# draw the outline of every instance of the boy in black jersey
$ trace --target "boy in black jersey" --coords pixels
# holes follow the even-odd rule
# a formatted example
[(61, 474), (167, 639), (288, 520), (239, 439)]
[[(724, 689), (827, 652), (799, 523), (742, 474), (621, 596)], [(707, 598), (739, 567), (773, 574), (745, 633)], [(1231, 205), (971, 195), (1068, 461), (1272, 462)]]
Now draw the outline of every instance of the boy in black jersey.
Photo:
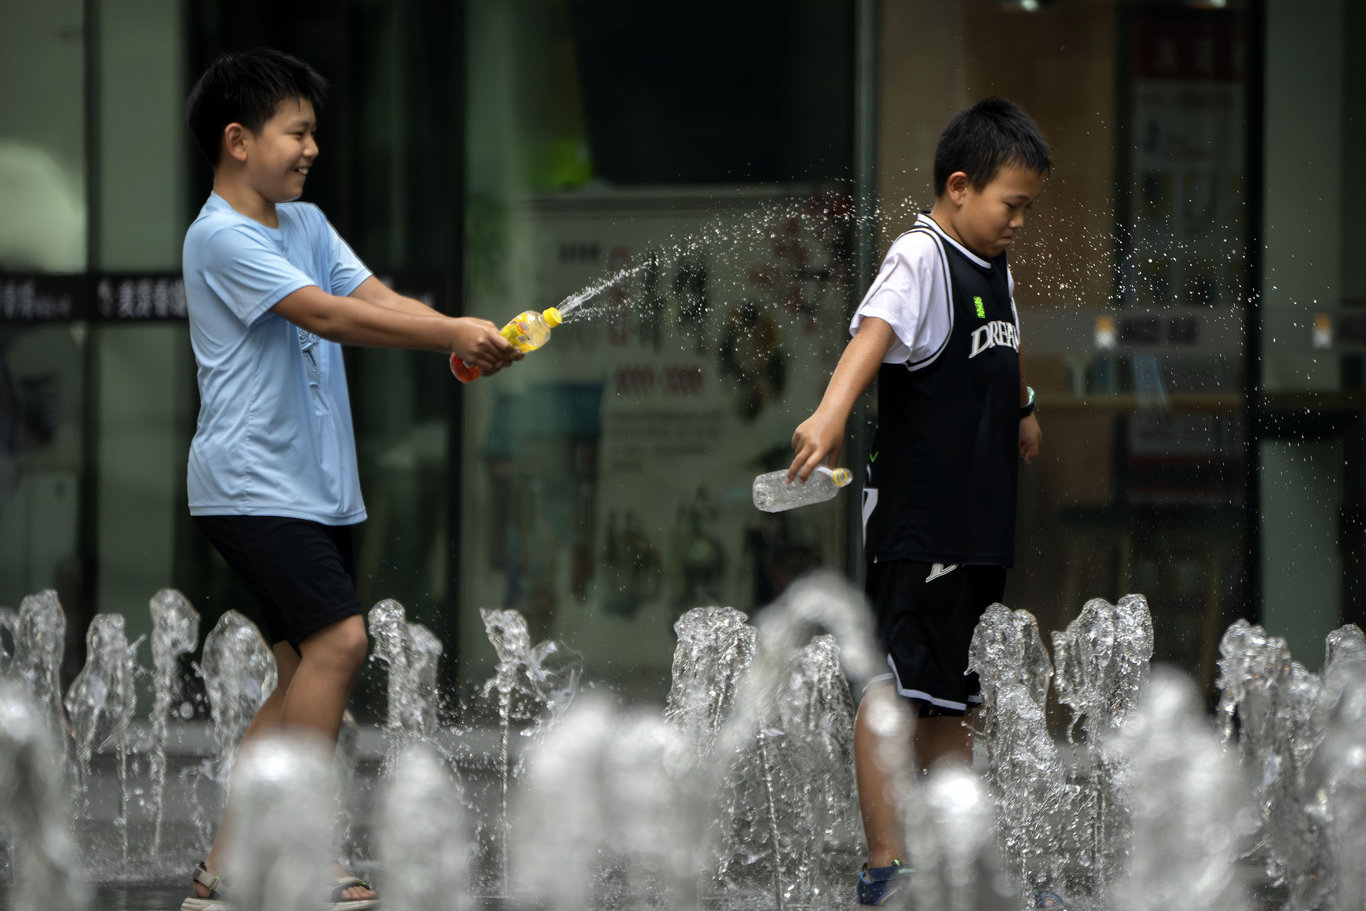
[[(939, 138), (934, 164), (935, 206), (894, 242), (851, 323), (851, 337), (816, 411), (796, 428), (788, 480), (806, 480), (817, 465), (838, 463), (851, 407), (876, 376), (878, 383), (878, 422), (863, 499), (867, 587), (890, 672), (884, 679), (919, 707), (913, 747), (917, 765), (922, 771), (945, 756), (971, 760), (971, 731), (963, 716), (981, 702), (976, 675), (965, 675), (971, 635), (984, 609), (1003, 597), (1006, 568), (1013, 564), (1017, 458), (1034, 461), (1042, 438), (1019, 349), (1019, 328), (1006, 252), (1050, 171), (1049, 148), (1029, 115), (1008, 100), (990, 97), (955, 115)], [(878, 765), (865, 702), (856, 722), (855, 763), (869, 856), (857, 889), (860, 904), (882, 904), (899, 888), (904, 853), (896, 813), (886, 797), (887, 774)], [(1053, 907), (1046, 892), (1038, 906)]]

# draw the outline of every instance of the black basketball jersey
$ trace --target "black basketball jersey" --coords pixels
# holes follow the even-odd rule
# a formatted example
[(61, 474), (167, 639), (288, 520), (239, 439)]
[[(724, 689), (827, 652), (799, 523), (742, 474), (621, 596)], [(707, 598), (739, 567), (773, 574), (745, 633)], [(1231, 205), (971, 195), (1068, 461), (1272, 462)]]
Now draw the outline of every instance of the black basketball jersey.
[[(934, 224), (925, 219), (911, 232), (931, 237), (942, 265), (934, 283), (947, 286), (947, 300), (938, 301), (937, 320), (947, 316), (947, 333), (929, 346), (930, 356), (883, 364), (878, 375), (878, 424), (869, 461), (863, 508), (866, 558), (871, 562), (900, 560), (1009, 566), (1013, 564), (1017, 477), (1019, 406), (1018, 325), (1012, 299), (1005, 252), (987, 262), (963, 251)], [(923, 307), (935, 307), (934, 295), (928, 295)], [(924, 244), (922, 236), (909, 239)]]

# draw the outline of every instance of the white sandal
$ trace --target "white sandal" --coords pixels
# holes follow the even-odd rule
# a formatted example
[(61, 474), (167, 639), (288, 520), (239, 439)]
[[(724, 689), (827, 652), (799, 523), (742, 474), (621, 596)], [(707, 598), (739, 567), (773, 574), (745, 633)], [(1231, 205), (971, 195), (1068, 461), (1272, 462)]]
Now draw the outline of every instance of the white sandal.
[(342, 898), (342, 894), (348, 889), (356, 887), (362, 887), (373, 891), (373, 887), (368, 883), (356, 877), (349, 875), (335, 878), (331, 896), (331, 904), (324, 906), (326, 911), (363, 911), (363, 909), (377, 908), (380, 904), (380, 898), (349, 900)]
[(222, 897), (227, 884), (223, 877), (208, 873), (205, 863), (201, 861), (196, 867), (192, 877), (192, 883), (203, 885), (208, 891), (208, 896), (203, 898), (193, 894), (182, 902), (180, 911), (232, 911), (231, 907)]
[[(180, 911), (234, 911), (233, 907), (225, 898), (227, 882), (225, 877), (208, 873), (204, 862), (200, 862), (193, 873), (192, 882), (204, 886), (208, 891), (208, 897), (191, 896), (183, 900)], [(327, 903), (321, 904), (320, 911), (363, 911), (377, 907), (381, 904), (378, 898), (347, 900), (342, 897), (346, 890), (357, 887), (372, 888), (368, 883), (356, 877), (347, 875), (335, 878)]]

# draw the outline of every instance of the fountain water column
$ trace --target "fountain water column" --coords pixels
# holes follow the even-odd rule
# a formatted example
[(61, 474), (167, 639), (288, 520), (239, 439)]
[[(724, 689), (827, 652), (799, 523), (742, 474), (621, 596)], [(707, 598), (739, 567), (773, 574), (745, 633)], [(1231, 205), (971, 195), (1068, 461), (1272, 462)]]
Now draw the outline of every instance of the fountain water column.
[(0, 680), (11, 675), (11, 668), (14, 657), (13, 649), (17, 640), (18, 628), (18, 613), (8, 607), (0, 607)]
[[(838, 655), (848, 675), (857, 682), (869, 680), (879, 669), (872, 638), (871, 616), (862, 594), (833, 573), (815, 573), (792, 584), (778, 601), (763, 610), (757, 621), (757, 649), (749, 674), (743, 679), (735, 707), (720, 730), (716, 746), (718, 756), (744, 755), (752, 742), (757, 746), (758, 771), (767, 806), (763, 808), (768, 818), (779, 824), (770, 826), (769, 845), (774, 864), (773, 887), (778, 908), (785, 908), (792, 902), (811, 901), (800, 892), (816, 897), (803, 880), (824, 845), (813, 844), (822, 834), (804, 831), (822, 806), (802, 784), (803, 764), (810, 762), (811, 751), (798, 732), (786, 731), (781, 763), (774, 761), (771, 727), (782, 732), (781, 721), (773, 726), (770, 721), (783, 701), (794, 667), (802, 663), (792, 658), (806, 646), (814, 626), (828, 630), (839, 643)], [(797, 785), (782, 790), (782, 801), (775, 799), (774, 775), (787, 776)], [(735, 787), (719, 781), (708, 788), (706, 793), (726, 793)], [(730, 762), (718, 762), (708, 767), (723, 775), (729, 774)], [(852, 725), (852, 704), (845, 702), (846, 723)], [(825, 645), (826, 654), (834, 654), (832, 641)], [(786, 867), (794, 876), (784, 877)]]
[(47, 707), (39, 707), (24, 684), (9, 680), (0, 680), (0, 828), (10, 833), (13, 879), (9, 902), (13, 911), (83, 911), (90, 906), (90, 890), (82, 875), (81, 861), (67, 825), (72, 816), (64, 796), (61, 778), (61, 754), (52, 741)]
[(76, 780), (81, 809), (89, 808), (91, 798), (91, 769), (94, 753), (110, 743), (115, 747), (118, 761), (119, 809), (115, 824), (120, 832), (123, 862), (128, 859), (128, 782), (127, 767), (129, 726), (136, 707), (135, 675), (137, 667), (135, 656), (141, 638), (130, 646), (127, 640), (123, 615), (99, 614), (91, 622), (87, 631), (87, 661), (67, 692), (64, 705), (75, 736)]
[(812, 811), (805, 824), (809, 832), (807, 841), (814, 849), (809, 859), (815, 889), (828, 890), (821, 860), (831, 864), (842, 873), (846, 869), (839, 864), (857, 859), (864, 847), (857, 801), (853, 750), (855, 709), (849, 684), (841, 662), (841, 650), (834, 636), (826, 634), (815, 637), (794, 660), (786, 687), (780, 692), (777, 713), (778, 728), (801, 742), (816, 771), (802, 781)]
[(48, 726), (60, 766), (66, 768), (69, 762), (70, 739), (66, 731), (60, 676), (66, 631), (66, 618), (55, 590), (48, 589), (25, 597), (20, 604), (14, 631), (14, 652), (9, 664), (11, 674), (25, 683)]
[(905, 795), (906, 845), (916, 871), (912, 877), (912, 907), (929, 911), (1019, 911), (1018, 892), (1002, 866), (996, 846), (996, 809), (987, 785), (974, 771), (962, 763), (950, 763), (935, 767), (921, 784)]
[(378, 821), (380, 860), (386, 877), (380, 888), (387, 911), (425, 911), (436, 908), (464, 911), (468, 904), (470, 847), (465, 808), (450, 766), (429, 744), (409, 743), (396, 758), (381, 796)]
[(1152, 619), (1143, 595), (1129, 594), (1116, 605), (1093, 598), (1064, 632), (1053, 633), (1056, 691), (1060, 702), (1069, 707), (1074, 715), (1068, 729), (1069, 742), (1075, 743), (1074, 733), (1079, 723), (1085, 735), (1082, 743), (1086, 768), (1073, 765), (1072, 774), (1079, 789), (1070, 848), (1078, 853), (1081, 868), (1068, 877), (1068, 888), (1099, 897), (1119, 872), (1128, 844), (1129, 832), (1125, 805), (1115, 797), (1119, 778), (1123, 773), (1122, 763), (1107, 750), (1106, 739), (1131, 713), (1146, 686), (1153, 649)]
[[(731, 757), (718, 758), (716, 746), (719, 732), (732, 712), (743, 681), (753, 663), (756, 647), (756, 633), (745, 614), (730, 607), (709, 606), (690, 609), (673, 624), (677, 641), (672, 663), (671, 683), (663, 716), (692, 747), (697, 768), (703, 768), (717, 762), (732, 763)], [(721, 847), (722, 861), (707, 874), (722, 877), (734, 838), (732, 825), (734, 794), (721, 799), (724, 821), (719, 819), (713, 825), (725, 825), (722, 829), (711, 834)], [(700, 860), (694, 874), (702, 871)]]
[(233, 906), (258, 911), (291, 911), (322, 907), (334, 854), (332, 822), (336, 813), (337, 784), (334, 772), (332, 743), (296, 733), (262, 738), (244, 746), (233, 771), (233, 825), (227, 829), (225, 868), (232, 870)]
[(725, 846), (719, 871), (724, 880), (732, 863), (739, 859), (738, 874), (748, 865), (761, 874), (767, 857), (772, 867), (768, 876), (777, 908), (826, 907), (833, 897), (828, 887), (829, 866), (843, 873), (855, 865), (862, 843), (853, 820), (859, 817), (854, 797), (854, 707), (834, 636), (822, 633), (794, 653), (789, 650), (770, 696), (773, 700), (759, 710), (751, 744), (729, 763), (731, 770), (725, 788)]
[(200, 673), (204, 680), (212, 717), (216, 752), (214, 766), (215, 779), (226, 789), (238, 746), (247, 728), (260, 706), (275, 688), (278, 679), (275, 658), (254, 624), (234, 609), (224, 613), (204, 641)]
[(482, 610), (482, 614), (487, 634), (499, 658), (495, 671), (495, 676), (485, 683), (484, 693), (487, 697), (491, 688), (497, 691), (497, 711), (499, 722), (499, 766), (500, 783), (497, 833), (498, 885), (506, 892), (509, 886), (507, 878), (509, 826), (508, 795), (512, 775), (510, 745), (512, 698), (519, 672), (518, 656), (530, 651), (530, 638), (523, 618), (514, 611), (494, 611)]
[(157, 592), (149, 602), (152, 624), (152, 647), (154, 697), (150, 717), (152, 742), (149, 754), (150, 798), (154, 814), (154, 826), (151, 850), (154, 856), (159, 853), (162, 839), (163, 799), (167, 767), (166, 747), (168, 735), (168, 723), (173, 712), (174, 697), (179, 692), (180, 656), (193, 652), (198, 644), (200, 616), (184, 596), (173, 589), (164, 589)]
[(732, 709), (741, 681), (747, 673), (753, 660), (756, 644), (756, 635), (745, 614), (730, 607), (698, 607), (687, 611), (673, 624), (677, 642), (673, 658), (671, 683), (664, 714), (695, 744), (700, 757), (710, 757), (719, 730)]
[(602, 909), (672, 908), (681, 911), (698, 907), (697, 873), (701, 868), (709, 818), (706, 779), (693, 746), (673, 724), (641, 709), (622, 713), (597, 694), (578, 700), (544, 739), (527, 752), (524, 786), (514, 801), (517, 823), (513, 844), (519, 875), (516, 884), (541, 906), (556, 911), (598, 911)]
[[(1344, 663), (1366, 657), (1366, 635), (1360, 627), (1354, 624), (1348, 624), (1329, 633), (1325, 640), (1325, 659), (1324, 674), (1326, 678), (1332, 676), (1332, 668), (1340, 662)], [(1355, 678), (1356, 674), (1352, 672), (1351, 677)]]
[(415, 695), (410, 723), (419, 737), (425, 740), (433, 738), (439, 729), (437, 696), (439, 663), (445, 647), (438, 637), (422, 624), (409, 622), (406, 627), (409, 645), (409, 679), (412, 690)]
[(1350, 625), (1328, 634), (1323, 675), (1312, 674), (1292, 659), (1284, 640), (1242, 620), (1229, 627), (1220, 643), (1220, 709), (1224, 716), (1226, 736), (1230, 736), (1235, 713), (1241, 724), (1240, 745), (1244, 761), (1255, 783), (1269, 875), (1287, 883), (1291, 906), (1310, 908), (1361, 907), (1360, 855), (1341, 850), (1360, 836), (1347, 820), (1364, 818), (1360, 773), (1353, 768), (1360, 764), (1361, 696), (1366, 677), (1362, 672), (1366, 642), (1360, 629)]
[(1307, 811), (1328, 834), (1327, 842), (1336, 874), (1333, 893), (1325, 905), (1326, 911), (1357, 911), (1366, 906), (1366, 871), (1360, 860), (1366, 856), (1366, 643), (1359, 628), (1351, 625), (1330, 634), (1324, 671), (1325, 735), (1305, 774), (1309, 793), (1313, 795)]
[(405, 608), (396, 600), (386, 599), (373, 606), (368, 615), (368, 627), (375, 644), (374, 657), (385, 663), (388, 668), (385, 769), (391, 765), (402, 750), (418, 740), (430, 742), (437, 732), (437, 708), (436, 703), (438, 663), (443, 649), (441, 642), (423, 625), (406, 621)]
[(388, 769), (409, 740), (406, 722), (408, 694), (408, 655), (405, 610), (397, 600), (385, 599), (376, 604), (367, 614), (369, 633), (374, 643), (373, 658), (384, 662), (387, 667), (387, 712), (385, 724), (386, 746), (383, 769)]
[(1366, 634), (1356, 624), (1348, 624), (1329, 633), (1325, 638), (1325, 655), (1320, 677), (1322, 687), (1314, 717), (1314, 725), (1326, 737), (1333, 716), (1340, 708), (1339, 703), (1345, 692), (1360, 684), (1359, 670), (1362, 661), (1366, 661)]
[(750, 673), (743, 678), (732, 712), (719, 731), (718, 748), (726, 746), (728, 738), (742, 743), (765, 708), (771, 705), (789, 667), (790, 656), (798, 652), (809, 640), (813, 627), (822, 627), (835, 637), (841, 648), (841, 661), (849, 677), (857, 686), (877, 675), (881, 668), (874, 644), (871, 614), (861, 593), (833, 573), (817, 572), (802, 578), (789, 587), (780, 598), (761, 613), (756, 622), (758, 646)]
[(978, 742), (986, 756), (987, 776), (998, 810), (998, 844), (1016, 879), (1018, 892), (1028, 896), (1033, 890), (1061, 887), (1066, 858), (1060, 837), (1068, 807), (1076, 803), (1076, 788), (1066, 783), (1062, 763), (1046, 722), (1045, 701), (1053, 669), (1032, 613), (995, 604), (988, 608), (976, 627), (970, 648), (969, 669), (979, 674), (983, 699)]
[(1317, 908), (1332, 889), (1333, 872), (1327, 831), (1306, 810), (1312, 796), (1304, 773), (1324, 734), (1319, 714), (1323, 691), (1322, 680), (1293, 659), (1283, 638), (1268, 635), (1263, 628), (1239, 619), (1226, 630), (1220, 642), (1219, 676), (1216, 684), (1221, 692), (1219, 706), (1226, 738), (1231, 736), (1234, 714), (1241, 723), (1240, 744), (1243, 760), (1255, 789), (1268, 872), (1273, 881), (1286, 881), (1292, 908)]
[(717, 875), (719, 883), (743, 905), (753, 902), (752, 894), (770, 891), (776, 908), (820, 907), (831, 899), (827, 866), (843, 872), (854, 865), (862, 843), (857, 830), (852, 746), (854, 713), (849, 687), (840, 664), (840, 650), (833, 636), (822, 633), (794, 653), (788, 652), (765, 705), (760, 705), (750, 737), (737, 754), (718, 754), (703, 761), (706, 766), (728, 771), (721, 786), (721, 839)]
[[(525, 618), (515, 610), (481, 610), (481, 614), (489, 640), (498, 658), (494, 676), (484, 683), (483, 694), (497, 693), (496, 708), (499, 720), (499, 762), (500, 790), (497, 841), (498, 882), (504, 890), (507, 886), (509, 827), (508, 796), (513, 773), (511, 742), (511, 725), (514, 717), (535, 719), (530, 733), (537, 734), (552, 725), (571, 704), (582, 668), (572, 661), (557, 666), (552, 662), (559, 647), (552, 641), (545, 641), (533, 647)], [(532, 710), (519, 712), (514, 702), (519, 699), (529, 701)]]
[(1239, 820), (1248, 818), (1247, 788), (1235, 754), (1222, 745), (1192, 681), (1174, 670), (1158, 668), (1136, 710), (1109, 739), (1110, 751), (1127, 767), (1119, 791), (1132, 825), (1132, 847), (1122, 873), (1109, 887), (1113, 911), (1162, 911), (1179, 907), (1245, 911), (1250, 906), (1247, 891), (1235, 864), (1240, 852)]
[[(718, 753), (713, 759), (716, 768), (724, 773), (718, 789), (703, 787), (719, 796), (719, 847), (715, 875), (722, 892), (732, 896), (731, 903), (743, 906), (757, 902), (766, 892), (777, 910), (804, 906), (821, 893), (820, 885), (813, 881), (817, 855), (825, 832), (823, 790), (819, 785), (824, 772), (799, 721), (788, 727), (781, 708), (786, 701), (795, 705), (813, 694), (792, 683), (800, 679), (794, 672), (792, 680), (780, 679), (755, 717), (754, 728), (735, 752)], [(803, 656), (789, 656), (788, 665), (796, 672)]]

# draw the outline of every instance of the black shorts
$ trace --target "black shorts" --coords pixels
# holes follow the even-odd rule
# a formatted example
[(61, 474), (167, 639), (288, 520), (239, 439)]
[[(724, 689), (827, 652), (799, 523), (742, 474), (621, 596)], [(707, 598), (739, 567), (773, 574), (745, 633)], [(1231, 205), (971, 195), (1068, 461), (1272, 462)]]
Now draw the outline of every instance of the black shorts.
[(979, 676), (966, 673), (972, 636), (980, 617), (991, 604), (1002, 601), (1007, 573), (1004, 567), (895, 561), (869, 564), (865, 589), (874, 609), (878, 639), (887, 656), (897, 690), (903, 696), (918, 702), (921, 716), (960, 715), (981, 703)]
[(286, 641), (295, 648), (313, 632), (349, 616), (364, 613), (356, 594), (351, 526), (331, 526), (303, 519), (262, 516), (193, 516), (199, 528), (249, 590), (259, 607), (262, 632), (271, 645)]

